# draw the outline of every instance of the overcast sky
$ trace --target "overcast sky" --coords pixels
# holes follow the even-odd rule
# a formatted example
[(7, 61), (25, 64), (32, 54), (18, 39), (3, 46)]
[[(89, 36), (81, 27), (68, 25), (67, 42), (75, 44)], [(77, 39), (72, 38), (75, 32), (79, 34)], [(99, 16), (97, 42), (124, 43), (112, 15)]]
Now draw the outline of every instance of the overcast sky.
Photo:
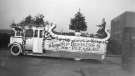
[(9, 29), (9, 26), (13, 21), (18, 22), (24, 19), (24, 17), (25, 17), (31, 14), (33, 16), (34, 16), (40, 13), (44, 15), (47, 20), (56, 24), (57, 24), (57, 30), (60, 31), (63, 29), (63, 31), (67, 31), (69, 26), (70, 20), (78, 10), (80, 7), (81, 11), (86, 18), (86, 20), (88, 28), (88, 32), (92, 33), (93, 32), (97, 31), (96, 25), (101, 23), (101, 19), (104, 17), (105, 17), (107, 22), (107, 26), (111, 25), (110, 24), (111, 19), (112, 19), (125, 11), (135, 11), (135, 0), (0, 0), (0, 29)]

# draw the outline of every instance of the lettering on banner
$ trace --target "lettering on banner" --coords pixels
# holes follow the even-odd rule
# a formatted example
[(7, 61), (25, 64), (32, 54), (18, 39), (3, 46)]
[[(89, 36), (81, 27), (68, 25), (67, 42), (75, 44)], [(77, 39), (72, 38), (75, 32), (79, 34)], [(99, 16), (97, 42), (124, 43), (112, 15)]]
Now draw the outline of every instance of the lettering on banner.
[(102, 44), (104, 43), (98, 42), (96, 40), (96, 42), (93, 40), (83, 40), (85, 39), (81, 40), (77, 40), (63, 39), (53, 39), (49, 44), (49, 48), (53, 48), (63, 50), (74, 50), (86, 52), (91, 51), (99, 51), (101, 47), (101, 43)]

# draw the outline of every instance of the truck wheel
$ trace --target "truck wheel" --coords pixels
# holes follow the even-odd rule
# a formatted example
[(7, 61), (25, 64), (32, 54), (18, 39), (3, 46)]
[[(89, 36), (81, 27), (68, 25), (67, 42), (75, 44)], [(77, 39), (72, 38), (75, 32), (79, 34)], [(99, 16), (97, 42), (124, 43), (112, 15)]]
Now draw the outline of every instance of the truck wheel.
[(21, 55), (22, 51), (22, 49), (20, 45), (15, 45), (17, 44), (13, 45), (10, 47), (10, 51), (12, 55), (17, 56)]

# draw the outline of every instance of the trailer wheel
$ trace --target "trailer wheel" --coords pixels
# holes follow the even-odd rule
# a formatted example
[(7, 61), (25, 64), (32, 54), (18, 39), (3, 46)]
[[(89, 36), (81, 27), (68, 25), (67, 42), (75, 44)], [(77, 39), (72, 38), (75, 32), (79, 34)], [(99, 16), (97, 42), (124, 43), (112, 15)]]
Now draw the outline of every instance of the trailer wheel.
[(22, 49), (20, 45), (17, 45), (15, 44), (10, 47), (10, 52), (12, 55), (17, 56), (21, 55), (22, 51)]
[(99, 62), (102, 64), (104, 64), (105, 55), (101, 55), (101, 59), (99, 59)]

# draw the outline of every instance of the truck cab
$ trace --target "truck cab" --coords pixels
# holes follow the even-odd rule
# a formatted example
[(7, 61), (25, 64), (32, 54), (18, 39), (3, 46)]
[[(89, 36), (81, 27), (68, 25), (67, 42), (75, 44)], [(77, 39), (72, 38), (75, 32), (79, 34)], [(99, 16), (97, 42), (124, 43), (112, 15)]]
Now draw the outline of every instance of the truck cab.
[(30, 27), (25, 27), (25, 29), (21, 30), (19, 30), (13, 29), (14, 34), (12, 34), (14, 35), (10, 37), (10, 44), (9, 45), (11, 54), (17, 56), (23, 53), (23, 50), (30, 51), (32, 51), (34, 53), (43, 53), (43, 49), (42, 45), (43, 45), (44, 32), (44, 28), (38, 27), (34, 27), (28, 28)]

